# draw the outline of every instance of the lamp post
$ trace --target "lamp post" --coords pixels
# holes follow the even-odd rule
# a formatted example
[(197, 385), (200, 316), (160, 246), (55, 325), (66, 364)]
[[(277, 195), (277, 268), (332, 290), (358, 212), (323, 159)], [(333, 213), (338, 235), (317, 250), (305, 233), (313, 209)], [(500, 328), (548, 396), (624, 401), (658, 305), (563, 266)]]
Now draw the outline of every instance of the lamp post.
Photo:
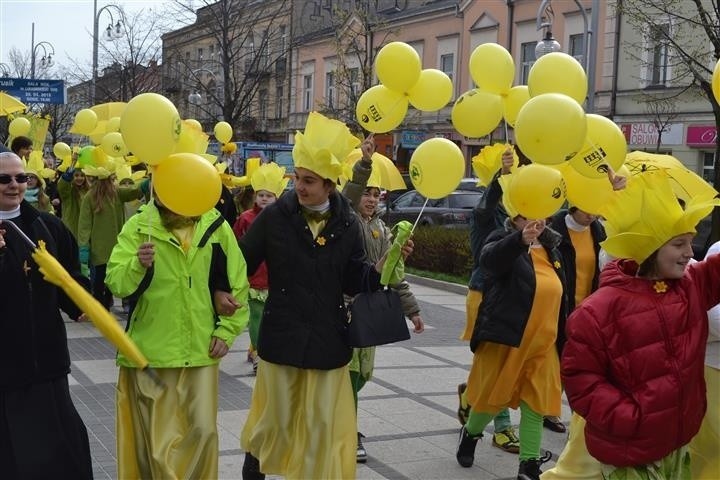
[[(599, 0), (592, 0), (591, 7), (591, 19), (589, 23), (587, 13), (579, 0), (574, 1), (583, 17), (584, 28), (583, 35), (583, 66), (588, 79), (588, 93), (586, 110), (589, 114), (594, 110), (595, 92), (595, 80), (597, 48), (597, 39), (594, 33), (598, 31), (599, 13)], [(542, 0), (537, 13), (536, 24), (537, 30), (545, 29), (545, 37), (537, 43), (535, 50), (536, 60), (546, 53), (561, 51), (561, 45), (552, 36), (551, 30), (554, 18), (551, 0)]]
[(38, 49), (42, 49), (43, 53), (43, 56), (41, 60), (41, 68), (49, 68), (54, 64), (52, 58), (55, 53), (53, 45), (46, 41), (42, 41), (36, 44), (35, 41), (34, 30), (35, 30), (33, 21), (31, 31), (31, 79), (35, 79), (36, 61)]
[[(103, 38), (110, 41), (115, 40), (123, 36), (124, 18), (124, 12), (119, 6), (112, 4), (107, 5), (98, 10), (97, 5), (97, 0), (94, 0), (94, 14), (93, 37), (93, 55), (92, 74), (90, 98), (91, 100), (91, 105), (95, 105), (96, 101), (96, 85), (98, 73), (98, 56), (99, 34), (99, 23), (100, 15), (106, 10), (110, 16), (110, 22), (105, 30), (103, 34)], [(115, 9), (119, 17), (116, 23), (112, 13), (111, 9)]]

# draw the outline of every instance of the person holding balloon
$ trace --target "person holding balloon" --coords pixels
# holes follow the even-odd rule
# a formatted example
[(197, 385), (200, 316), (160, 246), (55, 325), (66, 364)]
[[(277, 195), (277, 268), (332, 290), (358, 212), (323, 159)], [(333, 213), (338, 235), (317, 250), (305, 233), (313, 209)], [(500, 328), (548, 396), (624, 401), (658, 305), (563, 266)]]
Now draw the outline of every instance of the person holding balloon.
[[(118, 478), (218, 478), (218, 438), (217, 427), (219, 363), (248, 322), (246, 266), (231, 227), (213, 207), (215, 200), (208, 204), (205, 213), (174, 211), (163, 203), (163, 197), (170, 203), (174, 198), (164, 197), (158, 188), (153, 202), (140, 207), (122, 228), (108, 261), (106, 283), (115, 296), (132, 299), (127, 331), (166, 386), (160, 387), (123, 355), (118, 355), (117, 362), (120, 367), (116, 397)], [(213, 286), (217, 272), (222, 272), (228, 292), (215, 292)], [(198, 158), (199, 167), (207, 166), (204, 159)], [(161, 164), (154, 175), (157, 182)]]
[(124, 203), (130, 201), (143, 198), (143, 193), (139, 187), (126, 187), (118, 188), (115, 183), (115, 173), (106, 167), (85, 166), (84, 170), (85, 174), (96, 179), (86, 195), (82, 198), (78, 220), (78, 228), (77, 237), (81, 263), (94, 266), (93, 284), (92, 288), (93, 296), (104, 306), (109, 309), (113, 304), (112, 294), (105, 284), (105, 277), (108, 260), (125, 221)]
[[(266, 474), (281, 475), (289, 479), (354, 478), (356, 470), (356, 420), (348, 366), (353, 352), (345, 340), (347, 313), (343, 294), (354, 295), (361, 291), (379, 289), (384, 258), (375, 264), (367, 263), (358, 221), (348, 201), (336, 189), (337, 178), (342, 174), (342, 161), (360, 142), (343, 123), (311, 112), (304, 131), (296, 133), (293, 154), (295, 167), (294, 190), (284, 194), (274, 203), (266, 207), (239, 242), (251, 275), (264, 260), (268, 267), (269, 291), (260, 328), (258, 347), (260, 360), (249, 414), (241, 435), (241, 446), (246, 453), (242, 471), (243, 480), (262, 480)], [(408, 241), (403, 248), (404, 257), (412, 252), (412, 242)]]
[[(246, 233), (258, 215), (269, 205), (275, 202), (283, 192), (289, 181), (285, 176), (285, 168), (273, 163), (268, 163), (259, 167), (253, 174), (251, 178), (251, 184), (255, 194), (254, 204), (252, 208), (241, 213), (233, 226), (233, 230), (238, 240)], [(254, 374), (256, 373), (259, 360), (256, 349), (260, 324), (269, 288), (267, 266), (263, 262), (254, 274), (249, 277), (250, 288), (249, 295), (249, 309), (250, 313), (248, 329), (251, 343), (250, 349), (253, 353), (252, 361)]]
[[(489, 234), (498, 228), (502, 227), (507, 216), (499, 207), (502, 196), (502, 189), (499, 182), (499, 176), (510, 174), (516, 159), (512, 148), (506, 148), (501, 155), (501, 168), (494, 176), (482, 197), (474, 209), (470, 218), (470, 244), (473, 257), (473, 268), (471, 274), (466, 301), (466, 327), (460, 338), (467, 341), (471, 340), (472, 333), (474, 328), (482, 300), (485, 275), (480, 265), (480, 255), (484, 244)], [(504, 408), (494, 417), (493, 445), (509, 453), (519, 453), (519, 439), (511, 423), (508, 409)], [(467, 381), (458, 385), (458, 394), (459, 400), (458, 415), (461, 425), (467, 423), (471, 408), (467, 398)]]
[[(390, 250), (392, 243), (392, 234), (381, 218), (377, 208), (380, 196), (380, 176), (378, 168), (372, 170), (372, 156), (375, 149), (375, 144), (371, 134), (361, 144), (362, 158), (354, 164), (351, 179), (345, 183), (342, 193), (351, 203), (359, 218), (364, 247), (369, 260), (373, 262), (379, 261)], [(375, 347), (353, 348), (353, 355), (350, 364), (350, 373), (356, 412), (359, 392), (372, 377), (375, 355)], [(398, 283), (393, 283), (389, 286), (399, 294), (403, 312), (413, 324), (415, 333), (423, 333), (424, 323), (417, 300), (411, 291), (409, 283), (403, 280)], [(358, 463), (365, 463), (367, 459), (367, 452), (362, 442), (363, 434), (358, 431), (357, 451), (356, 458)], [(353, 300), (348, 297), (348, 303)]]
[(551, 458), (550, 452), (540, 455), (543, 415), (559, 415), (561, 406), (561, 394), (559, 360), (555, 344), (558, 331), (564, 323), (566, 311), (565, 278), (559, 250), (560, 235), (546, 226), (545, 218), (528, 219), (519, 213), (510, 198), (512, 192), (505, 190), (502, 201), (509, 216), (504, 227), (490, 234), (480, 256), (480, 264), (486, 274), (484, 294), (471, 340), (474, 356), (468, 383), (467, 396), (471, 409), (468, 420), (461, 430), (456, 459), (462, 467), (471, 467), (474, 461), (474, 451), (485, 427), (504, 407), (521, 408), (519, 479), (539, 480), (540, 466)]
[(36, 210), (23, 197), (28, 182), (21, 159), (12, 152), (2, 152), (0, 156), (0, 290), (3, 296), (0, 302), (0, 462), (1, 477), (10, 479), (53, 478), (92, 479), (92, 461), (86, 428), (72, 402), (68, 381), (71, 365), (64, 322), (60, 310), (64, 311), (73, 319), (80, 319), (82, 313), (62, 289), (46, 281), (32, 257), (33, 249), (23, 238), (20, 232), (36, 244), (43, 242), (48, 251), (65, 267), (72, 278), (87, 286), (88, 280), (81, 275), (76, 242), (68, 228), (54, 215)]

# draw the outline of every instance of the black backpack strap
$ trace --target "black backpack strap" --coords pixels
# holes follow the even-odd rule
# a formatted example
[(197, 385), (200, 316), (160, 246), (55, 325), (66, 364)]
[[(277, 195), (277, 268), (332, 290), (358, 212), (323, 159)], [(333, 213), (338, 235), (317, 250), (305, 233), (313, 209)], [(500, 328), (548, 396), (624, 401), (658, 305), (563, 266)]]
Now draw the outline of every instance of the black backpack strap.
[(206, 245), (210, 237), (225, 221), (224, 217), (220, 216), (210, 225), (203, 235), (198, 245), (198, 248), (201, 248)]
[(153, 278), (154, 274), (154, 264), (147, 268), (145, 274), (140, 283), (136, 289), (131, 295), (127, 297), (129, 308), (125, 330), (128, 331), (133, 313), (138, 301), (140, 296), (146, 291), (150, 284)]

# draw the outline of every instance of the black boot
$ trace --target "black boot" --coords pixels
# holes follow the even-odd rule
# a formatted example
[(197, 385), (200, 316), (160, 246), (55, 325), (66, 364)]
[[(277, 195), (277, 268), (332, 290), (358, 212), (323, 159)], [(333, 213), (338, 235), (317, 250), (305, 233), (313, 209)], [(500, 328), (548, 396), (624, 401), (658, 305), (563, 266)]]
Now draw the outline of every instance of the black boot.
[(474, 462), (474, 454), (477, 442), (481, 439), (483, 435), (471, 436), (467, 431), (464, 425), (461, 430), (456, 454), (456, 458), (459, 464), (463, 467), (468, 468), (472, 466)]
[(367, 459), (367, 454), (366, 450), (363, 445), (362, 438), (365, 436), (359, 432), (357, 434), (357, 448), (356, 459), (357, 463), (366, 463)]
[(552, 453), (547, 450), (542, 457), (534, 459), (525, 460), (520, 462), (517, 480), (540, 480), (540, 476), (542, 472), (540, 469), (541, 465), (549, 461), (552, 457)]
[(242, 480), (265, 480), (265, 475), (260, 471), (260, 467), (259, 460), (255, 457), (249, 453), (245, 453), (245, 458), (242, 469)]

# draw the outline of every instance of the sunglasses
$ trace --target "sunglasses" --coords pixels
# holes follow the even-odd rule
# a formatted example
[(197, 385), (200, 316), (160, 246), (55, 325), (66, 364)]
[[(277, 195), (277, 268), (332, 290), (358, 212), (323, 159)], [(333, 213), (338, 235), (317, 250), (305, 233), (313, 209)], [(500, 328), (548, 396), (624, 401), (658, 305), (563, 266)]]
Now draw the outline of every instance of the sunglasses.
[(22, 173), (14, 176), (7, 174), (0, 174), (0, 184), (10, 184), (13, 179), (14, 178), (16, 182), (20, 184), (27, 183), (29, 176), (26, 174)]

